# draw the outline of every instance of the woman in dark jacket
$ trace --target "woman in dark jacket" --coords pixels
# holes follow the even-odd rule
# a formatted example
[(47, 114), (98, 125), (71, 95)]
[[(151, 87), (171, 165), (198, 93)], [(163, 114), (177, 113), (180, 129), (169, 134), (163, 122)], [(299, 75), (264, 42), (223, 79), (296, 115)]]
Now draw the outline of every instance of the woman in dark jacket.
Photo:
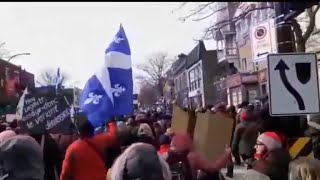
[[(47, 133), (45, 133), (44, 138), (45, 138), (44, 141), (43, 153), (45, 169), (45, 180), (56, 180), (56, 176), (59, 177), (61, 170), (63, 158), (62, 154), (56, 141)], [(41, 146), (41, 141), (42, 135), (31, 135)]]

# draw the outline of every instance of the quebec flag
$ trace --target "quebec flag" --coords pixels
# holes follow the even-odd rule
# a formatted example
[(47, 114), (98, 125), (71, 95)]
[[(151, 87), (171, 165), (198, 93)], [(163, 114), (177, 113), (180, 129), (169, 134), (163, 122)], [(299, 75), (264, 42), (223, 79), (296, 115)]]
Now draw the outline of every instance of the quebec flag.
[(131, 54), (128, 40), (121, 24), (120, 28), (111, 43), (105, 51), (105, 60), (104, 64), (87, 82), (83, 91), (82, 92), (80, 100), (80, 107), (87, 116), (89, 120), (95, 128), (112, 119), (114, 116), (132, 114), (133, 90), (132, 68), (131, 61)]

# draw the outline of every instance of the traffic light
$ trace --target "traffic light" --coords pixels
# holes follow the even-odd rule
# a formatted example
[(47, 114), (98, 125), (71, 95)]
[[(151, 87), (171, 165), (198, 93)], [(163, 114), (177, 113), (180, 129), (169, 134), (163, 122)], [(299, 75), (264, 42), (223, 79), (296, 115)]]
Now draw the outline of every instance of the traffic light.
[(303, 2), (304, 1), (300, 2), (281, 2), (282, 10), (283, 13), (285, 17), (284, 16), (284, 20), (288, 20), (296, 17), (305, 11), (305, 9), (307, 9), (315, 5), (319, 4), (319, 2), (315, 1), (307, 2)]

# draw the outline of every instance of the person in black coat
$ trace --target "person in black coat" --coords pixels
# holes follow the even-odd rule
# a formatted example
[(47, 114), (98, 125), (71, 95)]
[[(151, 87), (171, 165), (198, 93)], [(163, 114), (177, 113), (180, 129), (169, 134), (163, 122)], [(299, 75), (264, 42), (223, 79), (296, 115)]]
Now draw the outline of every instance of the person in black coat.
[[(53, 139), (49, 133), (45, 133), (44, 138), (45, 138), (44, 141), (43, 153), (45, 168), (45, 180), (56, 180), (56, 176), (60, 177), (60, 174), (62, 166), (63, 156), (56, 141)], [(31, 135), (41, 146), (41, 143), (42, 135)]]

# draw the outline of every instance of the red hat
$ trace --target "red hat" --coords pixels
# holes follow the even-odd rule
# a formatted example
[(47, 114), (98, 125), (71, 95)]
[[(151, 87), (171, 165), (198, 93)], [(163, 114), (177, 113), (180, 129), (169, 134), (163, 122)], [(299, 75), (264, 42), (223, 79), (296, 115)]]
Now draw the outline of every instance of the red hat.
[(267, 147), (268, 151), (273, 151), (271, 150), (282, 148), (281, 137), (280, 139), (279, 135), (274, 132), (266, 132), (260, 135), (259, 136), (257, 140), (258, 141), (265, 145)]

